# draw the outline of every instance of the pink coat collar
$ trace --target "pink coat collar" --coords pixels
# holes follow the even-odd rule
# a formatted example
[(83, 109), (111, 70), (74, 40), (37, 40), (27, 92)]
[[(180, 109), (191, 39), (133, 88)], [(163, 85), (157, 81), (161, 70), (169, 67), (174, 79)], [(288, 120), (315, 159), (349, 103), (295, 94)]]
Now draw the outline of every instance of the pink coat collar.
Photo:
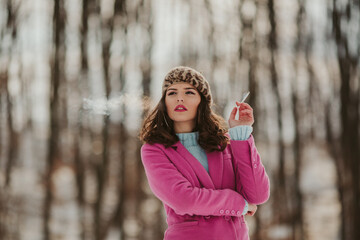
[[(180, 141), (179, 141), (170, 147), (175, 150), (191, 167), (195, 173), (201, 183), (205, 188), (212, 189), (221, 189), (223, 174), (223, 153), (215, 151), (210, 153), (206, 152), (209, 168), (209, 174), (197, 159), (182, 145)], [(176, 165), (176, 162), (173, 163)]]

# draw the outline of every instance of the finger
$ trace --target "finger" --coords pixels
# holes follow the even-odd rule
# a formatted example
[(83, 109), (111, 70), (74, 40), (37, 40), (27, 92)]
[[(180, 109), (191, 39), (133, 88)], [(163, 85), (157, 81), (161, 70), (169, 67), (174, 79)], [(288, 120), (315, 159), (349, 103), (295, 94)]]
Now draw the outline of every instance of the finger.
[(242, 103), (238, 106), (241, 106), (239, 108), (240, 110), (244, 109), (248, 109), (252, 110), (252, 107), (248, 104), (246, 103)]
[(252, 216), (255, 214), (251, 211), (247, 211), (249, 212), (245, 215)]
[(230, 114), (230, 118), (228, 119), (233, 120), (234, 120), (237, 112), (237, 108), (235, 107), (234, 107)]
[(239, 109), (240, 112), (246, 112), (251, 113), (254, 112), (250, 109)]
[(240, 116), (248, 115), (251, 116), (253, 112), (251, 111), (253, 110), (244, 109), (246, 110), (240, 110), (239, 113)]
[(243, 101), (242, 105), (248, 108), (252, 108), (248, 103), (244, 102)]
[(240, 114), (239, 116), (239, 119), (245, 120), (243, 119), (249, 119), (249, 120), (253, 118), (254, 117), (250, 114), (246, 114), (248, 113), (244, 114)]
[(244, 102), (240, 104), (245, 108), (252, 109), (252, 107), (247, 103)]

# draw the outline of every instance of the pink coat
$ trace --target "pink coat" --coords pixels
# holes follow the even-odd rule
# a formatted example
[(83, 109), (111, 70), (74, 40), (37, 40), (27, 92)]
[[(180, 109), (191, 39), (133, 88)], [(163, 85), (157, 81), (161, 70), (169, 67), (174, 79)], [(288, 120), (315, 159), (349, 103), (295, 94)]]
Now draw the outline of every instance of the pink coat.
[(209, 174), (201, 164), (179, 141), (167, 149), (161, 144), (144, 144), (141, 149), (142, 160), (150, 187), (154, 194), (163, 202), (167, 217), (168, 228), (165, 233), (164, 240), (242, 240), (249, 239), (247, 225), (242, 214), (245, 204), (244, 198), (250, 203), (258, 205), (267, 201), (269, 197), (269, 180), (254, 143), (253, 135), (247, 140), (243, 141), (231, 140), (224, 152), (212, 152), (207, 154)]

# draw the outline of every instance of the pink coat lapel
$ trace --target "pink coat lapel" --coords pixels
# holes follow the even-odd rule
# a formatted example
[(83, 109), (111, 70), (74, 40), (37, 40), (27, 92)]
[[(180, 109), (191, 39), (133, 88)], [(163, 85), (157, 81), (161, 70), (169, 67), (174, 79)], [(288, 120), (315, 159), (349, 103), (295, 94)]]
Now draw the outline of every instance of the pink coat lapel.
[(205, 188), (212, 189), (217, 189), (221, 188), (223, 168), (223, 160), (221, 152), (216, 152), (206, 153), (208, 161), (209, 169), (209, 174), (197, 159), (182, 145), (180, 141), (173, 145), (176, 149), (176, 150), (183, 159), (188, 162), (193, 169), (195, 173), (199, 180)]

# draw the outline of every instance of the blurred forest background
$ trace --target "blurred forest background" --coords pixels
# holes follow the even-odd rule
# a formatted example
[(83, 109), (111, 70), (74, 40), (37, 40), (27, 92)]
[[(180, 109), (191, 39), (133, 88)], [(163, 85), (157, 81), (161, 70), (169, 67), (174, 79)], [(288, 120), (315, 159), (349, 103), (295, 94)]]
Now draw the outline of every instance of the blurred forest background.
[(255, 110), (254, 136), (264, 164), (271, 179), (271, 199), (259, 208), (255, 217), (247, 217), (252, 240), (273, 240), (334, 239), (353, 240), (360, 239), (360, 174), (360, 0), (338, 0), (85, 0), (81, 1), (59, 0), (0, 0), (0, 240), (110, 239), (133, 240), (137, 239), (154, 240), (162, 239), (166, 225), (163, 207), (149, 189), (141, 162), (139, 151), (142, 143), (136, 138), (144, 116), (160, 99), (162, 81), (167, 71), (176, 65), (188, 65), (202, 72), (210, 82), (216, 105), (213, 109), (227, 120), (230, 110), (246, 90), (251, 92), (248, 101)]

